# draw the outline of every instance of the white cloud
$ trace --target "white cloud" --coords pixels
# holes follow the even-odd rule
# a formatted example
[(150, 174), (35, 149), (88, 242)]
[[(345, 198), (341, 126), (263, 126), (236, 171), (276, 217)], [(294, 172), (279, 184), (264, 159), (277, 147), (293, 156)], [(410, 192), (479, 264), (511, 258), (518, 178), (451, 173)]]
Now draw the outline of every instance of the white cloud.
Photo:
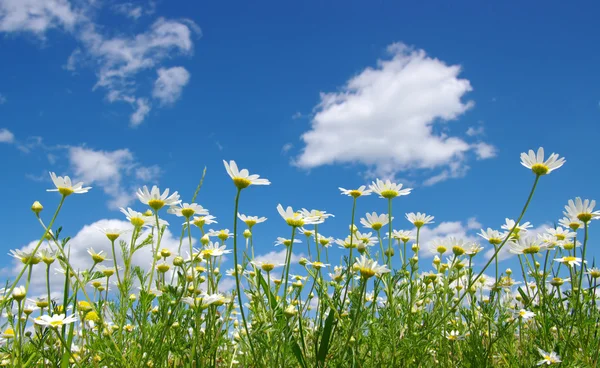
[(137, 98), (136, 103), (137, 107), (135, 111), (131, 114), (130, 118), (130, 122), (132, 126), (136, 126), (142, 123), (143, 121), (150, 112), (151, 108), (147, 99), (143, 98)]
[(293, 148), (293, 144), (291, 143), (287, 143), (282, 146), (282, 154), (286, 154)]
[(474, 217), (472, 217), (468, 219), (467, 224), (467, 228), (471, 230), (479, 230), (482, 228), (482, 224), (478, 222), (476, 218)]
[(477, 127), (469, 127), (466, 133), (469, 136), (477, 136), (482, 135), (485, 133), (484, 128), (483, 126), (479, 126)]
[[(106, 266), (111, 266), (113, 257), (110, 242), (98, 228), (132, 229), (128, 221), (113, 219), (102, 219), (80, 229), (67, 244), (70, 248), (70, 263), (75, 269), (84, 270), (92, 266), (93, 262), (87, 250), (92, 247), (96, 252), (103, 251), (111, 261), (106, 261)], [(45, 268), (41, 262), (39, 266), (34, 266), (31, 281), (31, 295), (40, 295), (45, 293)], [(151, 248), (149, 244), (135, 253), (132, 262), (133, 266), (138, 266), (145, 270), (149, 270), (152, 262)], [(179, 247), (179, 240), (168, 228), (162, 238), (160, 247), (169, 249), (175, 255)], [(17, 260), (13, 260), (12, 264), (8, 270), (4, 268), (3, 273), (5, 277), (15, 277), (21, 269), (22, 263)], [(51, 286), (62, 285), (63, 275), (54, 271), (59, 266), (57, 261), (51, 268)], [(35, 240), (19, 249), (26, 251), (32, 251), (39, 241)], [(73, 234), (68, 228), (64, 228), (62, 237)], [(122, 258), (117, 247), (117, 254), (118, 263), (122, 266)], [(140, 242), (148, 236), (149, 229), (140, 236)], [(129, 236), (125, 235), (127, 242), (132, 234), (128, 233)], [(55, 290), (59, 295), (62, 290)], [(48, 246), (44, 243), (43, 248)]]
[(497, 153), (497, 148), (492, 145), (488, 144), (484, 142), (480, 142), (473, 145), (472, 146), (475, 150), (476, 155), (478, 159), (486, 159), (495, 157)]
[(190, 74), (184, 67), (173, 67), (168, 69), (164, 68), (157, 69), (158, 77), (154, 85), (153, 97), (159, 100), (164, 105), (168, 105), (174, 103), (181, 95), (183, 87), (189, 82)]
[(4, 128), (0, 129), (0, 143), (13, 143), (15, 140), (14, 134), (10, 131), (7, 129)]
[[(284, 248), (279, 251), (272, 251), (265, 254), (259, 255), (254, 258), (255, 261), (260, 262), (272, 262), (276, 264), (284, 264), (286, 256), (287, 249)], [(304, 257), (304, 254), (296, 254), (292, 253), (291, 260), (291, 264), (297, 263), (300, 259), (300, 258)]]
[(145, 183), (155, 180), (160, 173), (160, 169), (156, 166), (145, 167), (136, 162), (132, 153), (127, 149), (121, 149), (113, 151), (107, 151), (95, 150), (82, 147), (70, 147), (68, 153), (71, 166), (74, 176), (86, 184), (95, 185), (100, 186), (105, 193), (111, 198), (109, 202), (109, 207), (114, 208), (122, 207), (126, 206), (136, 198), (134, 194), (136, 181), (141, 180)]
[[(135, 111), (130, 117), (131, 125), (139, 125), (150, 112), (149, 91), (143, 92), (138, 91), (140, 73), (160, 69), (162, 63), (179, 55), (191, 55), (193, 51), (193, 36), (200, 33), (199, 27), (190, 19), (170, 20), (161, 17), (154, 22), (147, 31), (137, 34), (120, 34), (116, 36), (107, 36), (106, 28), (95, 24), (92, 19), (99, 6), (87, 1), (49, 0), (0, 0), (0, 32), (32, 32), (42, 39), (48, 30), (55, 28), (63, 30), (76, 39), (79, 45), (68, 58), (65, 69), (75, 72), (81, 66), (86, 66), (94, 70), (98, 79), (93, 89), (100, 88), (106, 90), (106, 97), (109, 102), (128, 102)], [(182, 82), (180, 69), (175, 76), (168, 74), (165, 78), (171, 77), (158, 90), (158, 97), (162, 103), (171, 103), (177, 99), (189, 78), (189, 73), (183, 69), (187, 75)], [(155, 5), (151, 2), (148, 10), (130, 3), (116, 5), (113, 9), (135, 18), (144, 14), (153, 14)]]
[(68, 0), (2, 0), (0, 3), (0, 31), (7, 32), (32, 32), (42, 37), (47, 30), (54, 28), (63, 28), (69, 30), (73, 28), (75, 24), (83, 18), (83, 15), (74, 9)]
[(404, 170), (443, 170), (430, 184), (449, 178), (463, 176), (467, 169), (467, 153), (476, 149), (461, 138), (447, 134), (449, 121), (457, 119), (475, 104), (471, 101), (463, 101), (464, 95), (472, 90), (470, 81), (457, 77), (462, 69), (457, 65), (448, 65), (441, 60), (430, 57), (422, 50), (415, 50), (400, 43), (389, 45), (390, 59), (378, 60), (376, 68), (368, 67), (349, 80), (340, 92), (322, 93), (320, 102), (316, 107), (311, 129), (302, 135), (305, 147), (294, 163), (308, 169), (328, 164), (343, 163), (358, 163), (367, 165), (374, 174), (388, 177)]

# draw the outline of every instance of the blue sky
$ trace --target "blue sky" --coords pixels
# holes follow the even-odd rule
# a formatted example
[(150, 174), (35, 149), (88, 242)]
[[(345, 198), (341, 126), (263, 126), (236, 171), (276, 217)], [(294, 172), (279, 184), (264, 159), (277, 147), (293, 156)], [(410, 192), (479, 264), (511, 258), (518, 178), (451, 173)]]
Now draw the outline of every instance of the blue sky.
[[(472, 237), (479, 226), (499, 228), (505, 217), (517, 217), (535, 177), (519, 164), (519, 153), (540, 146), (567, 158), (566, 166), (543, 178), (526, 219), (537, 226), (558, 220), (568, 199), (576, 197), (595, 198), (598, 175), (593, 165), (600, 128), (599, 40), (596, 18), (600, 5), (589, 0), (574, 6), (558, 1), (522, 3), (438, 2), (422, 4), (311, 2), (234, 2), (38, 0), (0, 0), (0, 152), (5, 211), (0, 212), (4, 251), (24, 246), (36, 238), (40, 230), (29, 208), (34, 199), (42, 202), (48, 217), (60, 198), (44, 189), (52, 187), (47, 171), (83, 179), (95, 188), (88, 194), (70, 197), (58, 221), (72, 237), (84, 227), (103, 219), (123, 219), (116, 207), (124, 205), (144, 209), (131, 195), (140, 184), (153, 184), (179, 191), (188, 202), (205, 165), (208, 177), (197, 201), (219, 218), (219, 227), (231, 228), (234, 191), (221, 162), (231, 159), (272, 181), (271, 187), (244, 190), (241, 213), (269, 217), (268, 223), (256, 228), (258, 253), (268, 253), (276, 236), (289, 236), (289, 230), (276, 213), (276, 204), (322, 209), (337, 215), (322, 228), (324, 234), (342, 238), (350, 216), (351, 199), (339, 195), (338, 186), (353, 188), (379, 177), (392, 177), (414, 189), (412, 194), (394, 201), (397, 228), (409, 228), (404, 212), (424, 211), (437, 217), (433, 235), (466, 234)], [(385, 211), (385, 202), (373, 196), (360, 200), (357, 219), (368, 211)], [(180, 220), (170, 217), (176, 234)]]

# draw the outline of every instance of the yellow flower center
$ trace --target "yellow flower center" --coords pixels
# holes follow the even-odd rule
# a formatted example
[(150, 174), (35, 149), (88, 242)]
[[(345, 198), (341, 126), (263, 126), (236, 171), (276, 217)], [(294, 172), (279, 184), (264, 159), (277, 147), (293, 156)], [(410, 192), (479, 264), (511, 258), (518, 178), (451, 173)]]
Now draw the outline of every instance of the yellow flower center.
[(62, 320), (53, 320), (49, 322), (52, 327), (57, 327), (62, 326), (63, 322)]
[(419, 228), (424, 225), (424, 221), (418, 220), (417, 220), (413, 222), (414, 226), (418, 228)]
[(577, 218), (581, 221), (585, 223), (589, 222), (592, 218), (592, 214), (590, 213), (581, 213), (577, 215)]
[(591, 271), (590, 272), (590, 276), (592, 276), (594, 278), (600, 278), (600, 270), (593, 270)]
[(64, 187), (58, 187), (58, 192), (61, 194), (65, 197), (66, 197), (74, 193), (73, 189), (72, 188)]
[(545, 165), (540, 163), (539, 163), (532, 165), (531, 170), (537, 175), (543, 175), (547, 174), (549, 170), (548, 166)]
[(460, 256), (464, 254), (465, 253), (465, 249), (463, 247), (456, 245), (457, 246), (453, 246), (452, 250), (453, 252), (456, 256)]
[(170, 268), (171, 267), (167, 264), (163, 263), (157, 266), (157, 270), (162, 273), (163, 273), (167, 272)]
[(502, 243), (502, 240), (500, 238), (490, 237), (492, 238), (488, 238), (490, 239), (488, 240), (490, 244), (494, 245), (498, 245)]
[(134, 227), (139, 228), (143, 226), (145, 224), (145, 220), (143, 218), (139, 217), (132, 217), (130, 220), (130, 222)]
[(152, 199), (148, 201), (148, 205), (153, 209), (156, 211), (160, 210), (165, 204), (165, 203), (163, 200), (159, 199)]
[(194, 209), (188, 208), (183, 208), (181, 211), (182, 215), (186, 218), (189, 218), (194, 215), (195, 212)]
[(567, 263), (568, 263), (576, 261), (576, 257), (571, 256), (567, 256), (563, 258), (564, 262)]
[(384, 198), (389, 199), (394, 198), (398, 196), (398, 192), (394, 190), (385, 190), (380, 193), (380, 195)]
[(371, 224), (372, 229), (376, 231), (380, 230), (383, 226), (383, 224), (378, 222), (374, 223)]
[(238, 189), (243, 189), (251, 185), (251, 181), (249, 179), (240, 177), (234, 177), (233, 180), (234, 183)]
[(292, 217), (286, 219), (286, 221), (289, 226), (296, 227), (302, 227), (304, 224), (304, 220), (301, 215), (302, 214), (296, 213), (294, 213)]
[(263, 263), (261, 266), (262, 270), (268, 272), (272, 271), (275, 267), (275, 265), (271, 263)]
[(442, 254), (446, 252), (447, 250), (448, 249), (444, 246), (438, 246), (436, 249), (438, 253)]
[(92, 260), (96, 263), (100, 263), (104, 261), (106, 257), (104, 255), (98, 254), (92, 254)]
[(351, 190), (349, 193), (351, 197), (357, 198), (361, 196), (362, 194), (362, 192), (358, 190)]
[(116, 233), (108, 233), (106, 235), (107, 237), (110, 241), (114, 241), (119, 238), (120, 234)]
[(523, 249), (523, 254), (534, 254), (539, 252), (540, 251), (540, 247), (534, 245), (527, 248)]
[(359, 270), (360, 273), (363, 278), (366, 279), (373, 277), (376, 274), (374, 270), (370, 268), (362, 267), (360, 267)]

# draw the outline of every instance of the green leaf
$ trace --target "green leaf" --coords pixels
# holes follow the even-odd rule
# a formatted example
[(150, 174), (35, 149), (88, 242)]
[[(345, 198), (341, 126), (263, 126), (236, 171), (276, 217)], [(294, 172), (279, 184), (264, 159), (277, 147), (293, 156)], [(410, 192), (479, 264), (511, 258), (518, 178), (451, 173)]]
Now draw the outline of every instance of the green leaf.
[(320, 346), (318, 351), (317, 358), (317, 362), (324, 363), (329, 349), (329, 344), (334, 323), (335, 319), (335, 310), (330, 310), (325, 322), (323, 333)]

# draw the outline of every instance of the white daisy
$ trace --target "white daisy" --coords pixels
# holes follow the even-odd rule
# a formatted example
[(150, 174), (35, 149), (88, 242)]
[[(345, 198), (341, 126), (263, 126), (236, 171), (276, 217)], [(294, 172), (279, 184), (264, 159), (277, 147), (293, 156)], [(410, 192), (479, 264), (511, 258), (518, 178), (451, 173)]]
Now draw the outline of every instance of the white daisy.
[(147, 216), (141, 212), (135, 211), (128, 207), (127, 209), (121, 208), (120, 207), (120, 211), (126, 216), (126, 218), (134, 227), (139, 228), (144, 227), (142, 226), (152, 225), (155, 219), (151, 216)]
[(597, 219), (600, 218), (600, 211), (594, 211), (595, 204), (596, 204), (595, 200), (583, 200), (578, 196), (574, 201), (569, 199), (568, 204), (565, 208), (566, 212), (563, 213), (569, 217), (579, 219), (581, 222), (586, 223), (593, 219)]
[(61, 176), (57, 176), (54, 172), (50, 172), (51, 179), (56, 187), (55, 189), (47, 189), (47, 191), (52, 192), (58, 192), (65, 197), (74, 193), (79, 194), (87, 193), (91, 187), (83, 187), (83, 182), (76, 183), (74, 186), (72, 183), (70, 177), (66, 176), (62, 177)]
[(265, 217), (251, 216), (247, 216), (239, 213), (237, 215), (239, 219), (245, 223), (249, 228), (252, 228), (256, 224), (265, 222), (268, 219)]
[(202, 206), (195, 203), (185, 203), (172, 206), (168, 209), (168, 213), (173, 214), (179, 217), (184, 217), (187, 219), (195, 215), (208, 215), (208, 210), (204, 209)]
[(415, 227), (419, 228), (427, 224), (433, 223), (434, 216), (427, 215), (424, 213), (417, 212), (416, 214), (414, 213), (407, 213), (406, 216), (407, 220), (411, 222)]
[(526, 237), (524, 238), (520, 238), (514, 241), (510, 241), (509, 246), (509, 252), (515, 254), (532, 254), (539, 253), (544, 247), (540, 244), (536, 238), (530, 237)]
[(381, 228), (389, 223), (389, 218), (388, 214), (383, 214), (379, 215), (375, 212), (371, 213), (373, 214), (367, 213), (366, 215), (366, 219), (361, 217), (360, 222), (364, 227), (372, 229), (376, 231), (380, 230)]
[(542, 358), (537, 364), (538, 366), (543, 365), (549, 365), (562, 362), (559, 355), (558, 355), (554, 352), (547, 352), (539, 348), (538, 347), (538, 351)]
[(318, 219), (313, 217), (306, 217), (300, 212), (294, 212), (291, 206), (289, 206), (284, 210), (282, 205), (278, 203), (277, 209), (282, 218), (286, 221), (287, 224), (293, 227), (301, 227), (308, 224), (314, 224), (318, 222)]
[(412, 188), (402, 189), (403, 185), (402, 184), (392, 183), (389, 179), (385, 181), (378, 179), (368, 187), (375, 193), (380, 195), (381, 198), (391, 199), (396, 197), (410, 194)]
[(379, 265), (377, 262), (362, 255), (359, 259), (357, 256), (354, 267), (361, 275), (365, 280), (374, 276), (380, 277), (382, 274), (390, 272), (386, 265)]
[(565, 158), (559, 158), (559, 155), (555, 153), (551, 154), (545, 162), (544, 159), (544, 151), (543, 147), (540, 147), (537, 152), (537, 156), (533, 150), (531, 150), (527, 153), (521, 153), (521, 164), (525, 167), (530, 169), (537, 175), (545, 175), (549, 173), (562, 166), (565, 162)]
[(178, 192), (175, 192), (169, 196), (169, 188), (167, 188), (161, 195), (160, 190), (156, 185), (152, 187), (151, 191), (148, 190), (147, 186), (142, 186), (144, 187), (139, 189), (136, 193), (137, 197), (142, 203), (147, 205), (156, 211), (160, 210), (163, 206), (174, 206), (180, 203)]
[[(563, 256), (565, 257), (555, 259), (555, 261), (557, 261), (561, 263), (567, 264), (572, 267), (575, 265), (578, 266), (580, 266), (582, 262), (581, 258), (572, 256)], [(588, 263), (585, 261), (583, 261), (584, 263)]]
[(328, 217), (334, 217), (334, 215), (326, 212), (327, 211), (314, 210), (314, 209), (310, 211), (304, 208), (300, 210), (300, 212), (305, 218), (309, 218), (313, 219), (313, 224), (320, 224), (324, 222)]
[(262, 178), (258, 175), (254, 174), (250, 175), (247, 169), (238, 170), (237, 164), (232, 159), (229, 164), (225, 161), (223, 161), (225, 167), (227, 172), (232, 179), (234, 183), (239, 189), (243, 189), (251, 185), (269, 185), (271, 184), (269, 180)]
[(487, 230), (485, 230), (481, 229), (481, 232), (477, 234), (487, 240), (490, 244), (494, 245), (498, 245), (502, 243), (502, 242), (506, 236), (506, 233), (500, 233), (499, 231), (491, 229), (492, 228), (487, 228)]
[(47, 315), (39, 316), (34, 320), (35, 324), (48, 327), (57, 328), (67, 324), (73, 323), (77, 321), (76, 317), (72, 316), (66, 317), (65, 314), (56, 314), (52, 316)]
[(350, 190), (343, 188), (339, 187), (339, 191), (340, 190), (342, 195), (345, 195), (350, 196), (356, 198), (363, 196), (370, 195), (373, 191), (369, 189), (365, 190), (366, 186), (364, 185), (363, 185), (358, 188), (359, 189)]

